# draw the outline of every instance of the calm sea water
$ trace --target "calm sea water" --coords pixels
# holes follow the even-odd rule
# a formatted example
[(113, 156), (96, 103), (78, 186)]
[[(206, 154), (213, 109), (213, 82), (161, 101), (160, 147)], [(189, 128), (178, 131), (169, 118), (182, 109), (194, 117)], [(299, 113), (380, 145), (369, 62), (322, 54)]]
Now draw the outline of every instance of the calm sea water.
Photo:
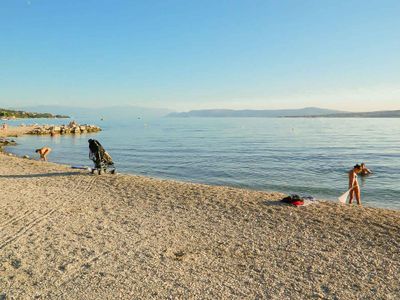
[[(88, 155), (87, 139), (91, 137), (98, 139), (112, 156), (119, 171), (161, 178), (168, 178), (217, 185), (223, 185), (310, 195), (320, 198), (334, 200), (347, 189), (347, 172), (356, 163), (365, 162), (375, 174), (360, 180), (364, 205), (400, 209), (400, 119), (317, 119), (301, 118), (295, 119), (275, 118), (163, 118), (146, 120), (133, 118), (129, 120), (77, 120), (99, 125), (104, 129), (101, 133), (87, 135), (48, 137), (24, 136), (16, 139), (19, 145), (7, 150), (20, 155), (35, 156), (34, 149), (46, 145), (54, 149), (49, 158), (51, 161), (75, 165), (91, 165)], [(40, 123), (48, 123), (65, 122), (65, 120), (41, 120)], [(39, 121), (25, 121), (28, 124)]]

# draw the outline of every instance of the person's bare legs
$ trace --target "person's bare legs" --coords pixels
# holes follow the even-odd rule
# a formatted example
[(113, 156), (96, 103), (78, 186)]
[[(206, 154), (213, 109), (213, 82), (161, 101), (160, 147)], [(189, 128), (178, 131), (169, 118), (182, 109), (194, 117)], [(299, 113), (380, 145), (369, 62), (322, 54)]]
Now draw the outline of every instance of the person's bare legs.
[(361, 200), (360, 189), (358, 186), (354, 188), (354, 193), (356, 198), (357, 204), (358, 205), (362, 206), (361, 205)]
[(47, 156), (50, 152), (50, 150), (48, 149), (46, 149), (43, 154), (43, 160), (46, 161), (47, 161)]
[(353, 201), (354, 195), (354, 190), (353, 188), (350, 192), (349, 205), (351, 205)]

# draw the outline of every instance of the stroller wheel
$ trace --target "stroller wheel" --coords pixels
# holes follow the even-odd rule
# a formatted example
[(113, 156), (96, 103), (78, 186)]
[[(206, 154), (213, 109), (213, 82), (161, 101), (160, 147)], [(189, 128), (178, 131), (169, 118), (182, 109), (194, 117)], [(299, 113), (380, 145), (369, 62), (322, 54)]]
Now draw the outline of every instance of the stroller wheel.
[(111, 173), (112, 174), (116, 174), (116, 170), (115, 169), (111, 170), (110, 174)]
[(98, 172), (99, 175), (102, 175), (103, 172), (102, 169), (99, 169)]

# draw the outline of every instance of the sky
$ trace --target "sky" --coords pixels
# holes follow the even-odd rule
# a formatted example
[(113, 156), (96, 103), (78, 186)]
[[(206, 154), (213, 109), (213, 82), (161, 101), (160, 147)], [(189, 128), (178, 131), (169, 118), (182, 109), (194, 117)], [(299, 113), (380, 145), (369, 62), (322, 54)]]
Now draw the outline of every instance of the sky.
[(164, 108), (180, 111), (209, 108), (262, 109), (297, 108), (312, 106), (352, 111), (364, 111), (400, 109), (400, 0), (361, 1), (343, 0), (291, 0), (235, 1), (203, 0), (183, 1), (85, 0), (0, 0), (0, 107), (16, 107), (36, 105), (99, 106), (127, 105)]

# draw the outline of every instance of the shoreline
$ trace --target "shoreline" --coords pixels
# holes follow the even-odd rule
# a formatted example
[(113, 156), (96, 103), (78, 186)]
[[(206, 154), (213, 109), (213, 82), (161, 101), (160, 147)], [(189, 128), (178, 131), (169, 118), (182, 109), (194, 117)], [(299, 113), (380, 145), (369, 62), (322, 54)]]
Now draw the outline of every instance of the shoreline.
[[(268, 190), (253, 188), (251, 186), (229, 185), (230, 184), (223, 185), (215, 184), (207, 182), (197, 182), (189, 180), (164, 177), (154, 177), (142, 175), (134, 173), (118, 173), (121, 174), (136, 176), (143, 176), (155, 179), (164, 180), (170, 180), (180, 182), (214, 186), (218, 187), (218, 186), (231, 188), (235, 188), (258, 192), (277, 193), (284, 195), (289, 195), (284, 191)], [(18, 137), (22, 135), (32, 135), (27, 133), (38, 126), (36, 125), (29, 125), (20, 127), (11, 126), (7, 132), (0, 130), (0, 138), (14, 137)], [(394, 211), (400, 211), (400, 209), (389, 207), (385, 207), (376, 205), (370, 205), (364, 206), (362, 207), (368, 207), (372, 208), (389, 210)], [(35, 160), (35, 158), (30, 157), (19, 156), (13, 153), (7, 151), (7, 149), (3, 148), (2, 152), (8, 155), (19, 157), (24, 159)], [(327, 201), (333, 203), (338, 203), (337, 198), (325, 198), (317, 198), (317, 201)], [(18, 146), (18, 144), (14, 145), (2, 145), (5, 147), (13, 147)], [(60, 162), (51, 162), (60, 165), (66, 165)]]
[[(181, 179), (177, 179), (165, 177), (161, 177), (145, 175), (135, 173), (123, 172), (119, 172), (117, 167), (117, 175), (144, 177), (145, 178), (164, 181), (170, 181), (178, 183), (182, 183), (214, 187), (222, 187), (235, 189), (242, 190), (246, 190), (251, 192), (255, 192), (275, 194), (279, 194), (283, 197), (291, 195), (283, 191), (270, 190), (266, 190), (249, 187), (245, 186), (233, 185), (226, 184), (224, 185), (205, 182), (197, 182), (189, 180)], [(341, 206), (358, 207), (355, 203), (351, 206), (347, 203), (342, 205), (337, 199), (321, 198), (316, 198), (315, 203), (322, 202), (326, 202), (339, 205)], [(3, 149), (0, 153), (9, 156), (19, 158), (24, 160), (39, 161), (39, 160), (32, 157), (19, 156), (3, 148)], [(378, 206), (370, 205), (366, 205), (362, 204), (361, 208), (366, 208), (379, 209), (391, 211), (400, 212), (400, 209)], [(49, 161), (47, 162), (64, 167), (66, 167), (72, 170), (72, 167), (73, 166), (59, 162)], [(15, 145), (7, 145), (4, 147), (14, 147), (19, 145), (17, 144)], [(85, 170), (84, 172), (90, 172)], [(103, 176), (101, 175), (95, 175), (98, 176)]]
[(19, 136), (27, 134), (30, 131), (37, 127), (36, 125), (28, 125), (26, 126), (8, 126), (8, 129), (4, 130), (5, 129), (0, 129), (0, 136), (1, 138), (14, 137), (19, 137)]
[[(114, 175), (109, 173), (101, 175), (94, 174), (93, 176), (122, 176), (135, 177), (152, 180), (161, 181), (167, 181), (178, 184), (190, 184), (198, 186), (214, 188), (223, 188), (246, 191), (248, 192), (263, 193), (276, 195), (280, 196), (279, 200), (289, 195), (291, 195), (284, 192), (271, 190), (263, 190), (249, 187), (245, 187), (233, 185), (225, 185), (215, 184), (203, 182), (196, 182), (188, 180), (158, 177), (139, 174), (133, 173), (129, 173), (119, 172), (117, 168), (117, 173)], [(71, 165), (51, 161), (43, 162), (37, 159), (31, 157), (27, 157), (19, 156), (13, 153), (9, 152), (5, 149), (2, 150), (4, 151), (0, 151), (0, 155), (4, 155), (10, 157), (12, 157), (26, 161), (32, 161), (40, 163), (47, 163), (74, 171), (79, 170), (79, 172), (92, 176), (89, 171), (85, 170), (73, 169)], [(341, 207), (347, 207), (356, 209), (358, 208), (363, 209), (365, 208), (370, 209), (374, 209), (400, 213), (399, 209), (365, 205), (363, 205), (360, 207), (355, 204), (351, 205), (347, 204), (342, 204), (338, 201), (332, 199), (328, 199), (316, 198), (313, 204), (322, 203), (327, 203), (340, 206)], [(18, 145), (10, 145), (5, 147), (14, 147)]]
[(232, 299), (257, 298), (281, 299), (328, 298), (398, 298), (400, 294), (400, 259), (398, 255), (400, 244), (400, 212), (379, 208), (342, 206), (328, 201), (298, 208), (279, 203), (283, 194), (247, 190), (222, 186), (214, 186), (124, 174), (95, 176), (61, 165), (0, 154), (0, 183), (3, 187), (0, 199), (0, 295), (11, 298), (68, 299), (89, 299), (134, 298), (200, 298), (205, 299), (228, 298)]

